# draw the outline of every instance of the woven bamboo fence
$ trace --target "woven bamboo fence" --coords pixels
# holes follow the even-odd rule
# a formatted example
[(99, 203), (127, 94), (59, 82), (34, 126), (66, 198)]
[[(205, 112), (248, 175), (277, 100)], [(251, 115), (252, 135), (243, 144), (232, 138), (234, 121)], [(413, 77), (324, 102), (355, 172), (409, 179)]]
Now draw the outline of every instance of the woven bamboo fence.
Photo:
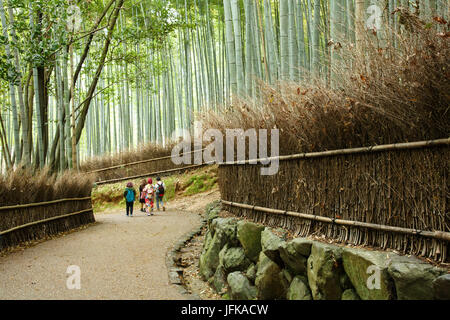
[[(86, 172), (94, 174), (96, 175), (95, 181), (99, 184), (112, 183), (135, 178), (144, 177), (148, 175), (157, 174), (160, 172), (164, 172), (168, 170), (182, 169), (184, 167), (189, 167), (189, 165), (184, 164), (176, 165), (172, 160), (170, 150), (167, 150), (163, 155), (148, 159), (119, 164)], [(203, 151), (203, 150), (197, 150), (185, 153), (182, 155), (190, 155), (192, 164), (194, 164), (194, 154)]]
[(180, 172), (199, 168), (209, 164), (208, 163), (204, 163), (202, 164), (183, 166), (177, 166), (177, 168), (158, 171), (154, 172), (150, 172), (142, 174), (142, 173), (137, 175), (121, 177), (119, 178), (102, 181), (99, 181), (95, 183), (97, 186), (102, 185), (115, 183), (123, 181), (130, 180), (147, 177), (162, 176), (175, 173), (176, 172)]
[(62, 199), (44, 202), (0, 207), (0, 250), (4, 248), (16, 245), (22, 242), (40, 239), (90, 223), (95, 222), (91, 201), (91, 197), (76, 198)]
[(290, 230), (297, 236), (323, 236), (343, 243), (393, 249), (404, 253), (427, 257), (439, 262), (447, 262), (449, 255), (450, 224), (449, 203), (449, 189), (450, 139), (331, 151), (300, 154), (280, 157), (279, 172), (272, 176), (261, 176), (260, 171), (261, 165), (238, 164), (234, 162), (219, 165), (219, 177), (221, 196), (224, 204), (233, 214), (246, 217), (273, 227), (280, 227)]

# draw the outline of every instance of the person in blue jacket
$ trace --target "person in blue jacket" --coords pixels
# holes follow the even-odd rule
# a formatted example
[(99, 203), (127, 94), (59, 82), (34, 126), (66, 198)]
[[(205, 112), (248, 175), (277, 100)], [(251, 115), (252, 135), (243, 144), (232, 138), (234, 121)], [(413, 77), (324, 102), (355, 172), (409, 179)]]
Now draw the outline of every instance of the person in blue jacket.
[(124, 192), (124, 196), (126, 203), (126, 215), (132, 217), (133, 215), (133, 205), (136, 198), (136, 191), (133, 187), (133, 183), (128, 181), (127, 186)]

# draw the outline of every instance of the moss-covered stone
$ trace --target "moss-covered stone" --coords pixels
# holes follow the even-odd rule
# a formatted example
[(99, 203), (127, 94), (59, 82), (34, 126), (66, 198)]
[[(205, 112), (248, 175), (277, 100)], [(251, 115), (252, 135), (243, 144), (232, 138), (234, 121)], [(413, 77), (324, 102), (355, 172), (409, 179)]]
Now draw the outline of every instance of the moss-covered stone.
[(208, 212), (207, 211), (206, 218), (208, 226), (209, 227), (214, 219), (218, 218), (219, 215), (218, 215), (220, 211), (218, 210), (212, 210)]
[(215, 234), (205, 247), (203, 253), (200, 257), (199, 262), (199, 269), (200, 273), (204, 280), (208, 280), (214, 275), (215, 271), (219, 264), (219, 253), (221, 249), (223, 242), (218, 234)]
[(228, 249), (229, 248), (227, 242), (220, 251), (219, 254), (219, 265), (222, 265), (223, 267), (223, 260), (225, 253)]
[(233, 247), (227, 249), (224, 253), (222, 257), (224, 270), (228, 273), (236, 271), (246, 271), (249, 266), (251, 262), (245, 255), (244, 249), (240, 247)]
[(287, 299), (290, 300), (312, 300), (312, 298), (310, 290), (304, 280), (306, 278), (299, 276), (297, 276), (293, 278), (293, 279), (287, 292)]
[(227, 279), (225, 271), (223, 267), (224, 266), (219, 265), (216, 270), (213, 277), (212, 284), (215, 289), (218, 293), (224, 292), (227, 286), (227, 282), (226, 279)]
[(342, 290), (353, 289), (353, 286), (349, 278), (345, 272), (341, 274), (340, 279), (340, 285), (342, 289)]
[(313, 241), (305, 238), (296, 238), (290, 241), (289, 242), (289, 246), (293, 248), (295, 252), (304, 256), (307, 257), (309, 256), (311, 252), (311, 248)]
[(398, 300), (434, 300), (433, 281), (443, 273), (443, 271), (414, 257), (408, 257), (394, 257), (388, 267), (388, 273), (393, 278)]
[(293, 240), (288, 242), (282, 242), (279, 247), (279, 251), (280, 257), (284, 264), (293, 275), (306, 275), (306, 271), (307, 259), (310, 254), (311, 249), (312, 241), (307, 239), (301, 238), (297, 238)]
[(212, 227), (211, 226), (212, 221), (217, 218), (221, 209), (221, 205), (220, 201), (215, 201), (208, 204), (205, 209), (205, 217), (207, 221), (208, 228)]
[(213, 235), (219, 234), (218, 235), (222, 243), (222, 247), (226, 242), (231, 246), (238, 246), (239, 244), (237, 237), (237, 220), (234, 218), (217, 218), (212, 220), (210, 229)]
[(207, 213), (214, 210), (216, 211), (221, 209), (221, 204), (220, 200), (216, 200), (212, 202), (208, 204), (207, 203), (205, 210)]
[(261, 233), (261, 242), (262, 250), (267, 257), (268, 257), (274, 262), (279, 265), (281, 265), (284, 263), (281, 259), (279, 250), (280, 246), (284, 243), (284, 241), (273, 233), (270, 229), (266, 227)]
[(255, 284), (258, 291), (258, 298), (262, 300), (266, 300), (285, 299), (287, 290), (289, 285), (284, 276), (280, 267), (262, 252), (261, 251), (257, 267), (257, 271), (256, 275)]
[(283, 268), (282, 273), (284, 277), (290, 285), (291, 281), (292, 283), (293, 278), (292, 274), (288, 271), (290, 270), (284, 269)]
[(341, 300), (342, 290), (340, 286), (340, 277), (343, 271), (341, 261), (341, 249), (336, 246), (318, 242), (314, 242), (311, 249), (311, 253), (308, 259), (307, 266), (307, 270), (308, 282), (311, 289), (312, 296), (314, 300)]
[(237, 300), (252, 300), (256, 298), (257, 294), (257, 289), (251, 285), (249, 281), (241, 272), (237, 271), (237, 272), (230, 273), (227, 277), (227, 281), (230, 288), (231, 294), (231, 298)]
[(450, 274), (446, 274), (437, 278), (433, 281), (433, 285), (434, 295), (435, 299), (442, 300), (450, 300)]
[(254, 262), (258, 261), (259, 254), (262, 250), (261, 243), (261, 233), (264, 229), (264, 226), (259, 225), (251, 222), (244, 221), (240, 221), (237, 225), (237, 237), (239, 241), (244, 249), (247, 257)]
[[(385, 253), (361, 249), (343, 248), (342, 255), (344, 269), (357, 293), (362, 300), (387, 300), (394, 299), (393, 283), (387, 271), (387, 260), (392, 253)], [(377, 288), (376, 276), (379, 271), (379, 288)], [(368, 287), (368, 281), (370, 284)]]
[(342, 297), (341, 300), (360, 300), (360, 299), (356, 292), (352, 289), (347, 289), (342, 293)]
[(256, 265), (254, 263), (250, 263), (252, 264), (247, 268), (246, 274), (245, 272), (246, 277), (250, 280), (250, 282), (254, 283), (255, 282), (257, 269)]
[(204, 254), (206, 252), (210, 245), (213, 237), (212, 234), (210, 230), (208, 230), (205, 235), (205, 239), (203, 245), (202, 254)]

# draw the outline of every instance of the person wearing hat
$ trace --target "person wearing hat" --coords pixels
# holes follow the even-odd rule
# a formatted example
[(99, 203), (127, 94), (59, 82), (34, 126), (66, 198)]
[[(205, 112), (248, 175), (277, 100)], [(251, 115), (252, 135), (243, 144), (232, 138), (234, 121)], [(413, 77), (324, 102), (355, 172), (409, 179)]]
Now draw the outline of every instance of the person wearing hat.
[(128, 182), (126, 186), (126, 188), (124, 192), (124, 196), (126, 203), (126, 215), (132, 217), (133, 215), (133, 205), (136, 198), (136, 191), (133, 187), (133, 183), (132, 182)]

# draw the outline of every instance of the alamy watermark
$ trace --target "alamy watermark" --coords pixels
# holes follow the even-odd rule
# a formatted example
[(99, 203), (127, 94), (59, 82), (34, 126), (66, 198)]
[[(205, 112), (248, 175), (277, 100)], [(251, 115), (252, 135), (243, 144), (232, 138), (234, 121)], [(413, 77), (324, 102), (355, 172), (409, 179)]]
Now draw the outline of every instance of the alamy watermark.
[(375, 265), (371, 265), (367, 268), (366, 273), (370, 275), (367, 280), (366, 283), (368, 289), (371, 290), (377, 289), (378, 291), (381, 287), (381, 271), (379, 267)]
[(379, 1), (372, 1), (372, 4), (367, 8), (367, 12), (370, 16), (369, 17), (366, 21), (366, 29), (369, 30), (379, 31), (382, 27), (382, 11), (380, 7), (373, 2), (377, 3)]
[[(183, 137), (183, 141), (177, 144), (172, 150), (171, 156), (173, 163), (177, 165), (184, 164), (188, 165), (193, 164), (215, 164), (232, 163), (237, 159), (236, 163), (261, 164), (265, 166), (260, 169), (261, 175), (275, 175), (279, 169), (279, 129), (226, 129), (225, 134), (225, 138), (221, 130), (215, 129), (207, 129), (204, 133), (202, 123), (198, 121), (194, 123), (194, 137), (192, 138), (188, 130), (179, 129), (174, 131), (171, 138), (175, 141)], [(246, 143), (248, 139), (248, 152), (249, 156), (246, 160)], [(204, 142), (209, 143), (204, 150), (202, 148)], [(225, 144), (226, 158), (224, 160), (224, 146)], [(270, 156), (267, 152), (270, 143)], [(195, 151), (193, 157), (191, 151)], [(191, 149), (194, 144), (194, 150)]]
[(66, 285), (67, 289), (72, 290), (77, 289), (75, 290), (80, 290), (81, 288), (81, 270), (79, 266), (75, 265), (70, 265), (69, 267), (68, 265), (66, 272), (69, 276), (66, 281)]
[(82, 21), (82, 17), (80, 8), (76, 5), (70, 5), (67, 9), (67, 27), (70, 32), (77, 32), (80, 30)]

